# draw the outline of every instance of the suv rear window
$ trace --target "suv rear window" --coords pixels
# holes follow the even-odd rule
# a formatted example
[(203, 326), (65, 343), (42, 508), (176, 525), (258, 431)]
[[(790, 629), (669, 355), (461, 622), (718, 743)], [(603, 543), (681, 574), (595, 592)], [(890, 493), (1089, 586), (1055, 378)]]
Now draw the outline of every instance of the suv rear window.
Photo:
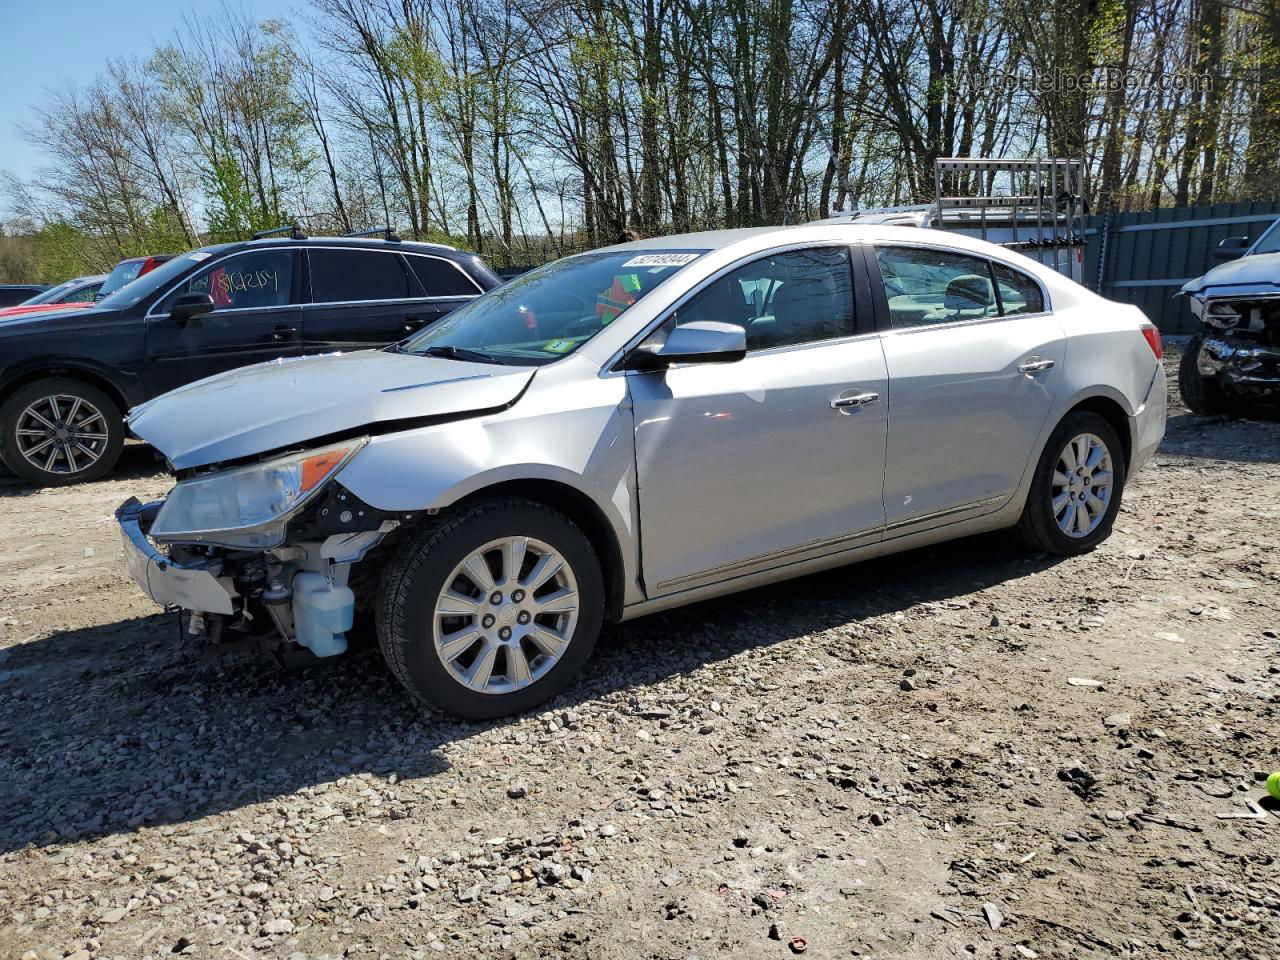
[(437, 258), (425, 256), (407, 255), (406, 259), (416, 274), (427, 296), (476, 296), (480, 291), (477, 286), (453, 263)]
[(315, 248), (308, 250), (311, 277), (312, 303), (329, 303), (405, 299), (417, 294), (411, 290), (409, 278), (397, 254), (389, 252)]

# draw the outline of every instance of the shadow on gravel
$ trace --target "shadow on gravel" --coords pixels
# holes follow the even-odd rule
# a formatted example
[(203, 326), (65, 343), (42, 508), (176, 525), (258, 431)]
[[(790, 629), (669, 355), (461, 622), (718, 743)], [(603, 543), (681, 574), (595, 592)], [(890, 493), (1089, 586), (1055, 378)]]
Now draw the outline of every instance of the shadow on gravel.
[(1231, 419), (1221, 416), (1203, 417), (1190, 413), (1181, 413), (1170, 416), (1167, 421), (1165, 438), (1158, 453), (1241, 463), (1280, 463), (1280, 411), (1265, 411), (1247, 418)]
[[(120, 460), (106, 479), (128, 479), (154, 475), (163, 469), (153, 448), (144, 443), (127, 443), (122, 451)], [(30, 485), (13, 474), (2, 464), (0, 464), (0, 498), (16, 498), (26, 496), (39, 492), (41, 488)]]
[[(372, 644), (328, 665), (286, 673), (254, 655), (211, 656), (180, 637), (172, 615), (157, 615), (67, 632), (13, 646), (0, 666), (0, 850), (10, 851), (32, 843), (42, 846), (188, 822), (364, 772), (426, 779), (449, 768), (439, 748), (503, 723), (463, 723), (418, 709), (392, 678)], [(547, 709), (571, 709), (602, 695), (660, 681), (742, 652), (930, 601), (942, 601), (1050, 567), (1058, 558), (1031, 556), (1001, 537), (982, 537), (918, 550), (642, 619), (607, 630), (585, 676)], [(499, 794), (521, 768), (515, 755), (511, 767), (484, 771)], [(429, 810), (391, 809), (391, 815), (431, 816)], [(512, 753), (538, 749), (513, 744)]]

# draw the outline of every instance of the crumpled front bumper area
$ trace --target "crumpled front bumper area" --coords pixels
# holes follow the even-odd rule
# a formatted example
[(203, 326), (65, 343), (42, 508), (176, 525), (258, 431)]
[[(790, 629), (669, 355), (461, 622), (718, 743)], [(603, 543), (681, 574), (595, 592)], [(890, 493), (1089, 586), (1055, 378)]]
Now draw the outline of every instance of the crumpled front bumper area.
[(1280, 348), (1272, 347), (1259, 343), (1225, 335), (1205, 338), (1202, 342), (1197, 360), (1197, 368), (1202, 375), (1219, 377), (1236, 387), (1268, 388), (1273, 389), (1280, 388)]
[(180, 607), (188, 610), (229, 615), (234, 612), (231, 590), (220, 580), (222, 562), (214, 560), (179, 563), (157, 549), (145, 535), (163, 501), (144, 504), (131, 497), (117, 509), (115, 516), (120, 529), (127, 568), (132, 578), (153, 601), (164, 607)]

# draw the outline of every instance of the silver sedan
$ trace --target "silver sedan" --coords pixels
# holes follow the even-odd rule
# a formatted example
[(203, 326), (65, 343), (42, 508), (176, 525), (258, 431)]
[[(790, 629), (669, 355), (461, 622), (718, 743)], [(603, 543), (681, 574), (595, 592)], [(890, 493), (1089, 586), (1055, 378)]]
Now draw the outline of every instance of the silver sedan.
[(938, 541), (1011, 527), (1036, 551), (1077, 555), (1109, 536), (1128, 476), (1149, 458), (1164, 434), (1165, 394), (1159, 334), (1136, 308), (1110, 302), (1018, 253), (973, 239), (918, 229), (827, 224), (668, 236), (567, 257), (495, 289), (394, 348), (260, 364), (189, 385), (132, 410), (129, 427), (165, 455), (178, 480), (163, 502), (123, 504), (118, 513), (131, 573), (153, 600), (190, 609), (190, 630), (218, 642), (247, 635), (281, 652), (323, 657), (341, 653), (358, 610), (371, 612), (385, 657), (397, 677), (421, 701), (469, 718), (495, 717), (536, 706), (565, 688), (587, 661), (602, 624)]

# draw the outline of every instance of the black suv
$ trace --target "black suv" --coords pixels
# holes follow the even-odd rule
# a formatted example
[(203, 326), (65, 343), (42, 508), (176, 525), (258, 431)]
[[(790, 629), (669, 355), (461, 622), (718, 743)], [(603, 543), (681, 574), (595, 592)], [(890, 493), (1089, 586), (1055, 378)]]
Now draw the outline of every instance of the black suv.
[(502, 281), (477, 256), (447, 246), (386, 239), (355, 237), (309, 238), (293, 228), (289, 236), (210, 246), (176, 257), (90, 307), (0, 320), (0, 457), (14, 474), (39, 485), (62, 485), (99, 478), (109, 472), (119, 457), (125, 435), (124, 410), (181, 385), (242, 365), (306, 354), (379, 347), (398, 341)]

